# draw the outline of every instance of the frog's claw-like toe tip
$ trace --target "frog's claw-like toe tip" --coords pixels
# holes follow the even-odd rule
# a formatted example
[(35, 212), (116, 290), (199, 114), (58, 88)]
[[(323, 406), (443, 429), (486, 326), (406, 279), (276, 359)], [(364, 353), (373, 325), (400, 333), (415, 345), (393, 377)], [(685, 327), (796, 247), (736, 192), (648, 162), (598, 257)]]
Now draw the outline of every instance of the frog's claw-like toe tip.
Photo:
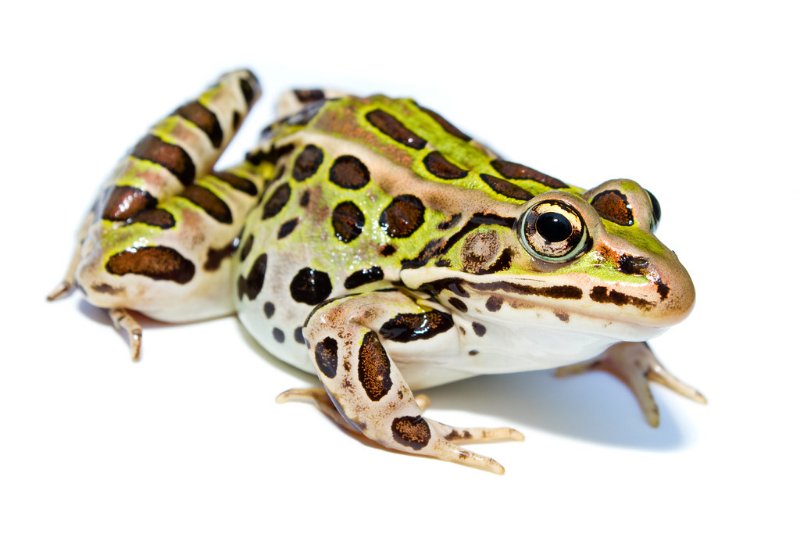
[(49, 303), (50, 302), (66, 297), (70, 293), (73, 288), (73, 285), (67, 281), (61, 281), (56, 287), (47, 294), (46, 299)]

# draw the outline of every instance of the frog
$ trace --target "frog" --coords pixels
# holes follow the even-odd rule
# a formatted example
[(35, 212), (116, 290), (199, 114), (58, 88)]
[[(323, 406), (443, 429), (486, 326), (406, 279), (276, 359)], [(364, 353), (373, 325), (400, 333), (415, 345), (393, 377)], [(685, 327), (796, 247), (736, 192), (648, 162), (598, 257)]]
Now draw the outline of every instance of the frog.
[(136, 314), (174, 323), (205, 320), (234, 314), (264, 349), (279, 359), (318, 377), (320, 386), (285, 390), (277, 401), (310, 401), (341, 427), (381, 447), (503, 473), (500, 462), (464, 447), (472, 443), (523, 440), (516, 428), (454, 427), (423, 415), (431, 399), (419, 390), (476, 376), (553, 369), (561, 377), (599, 369), (613, 374), (632, 390), (650, 426), (659, 425), (659, 411), (649, 385), (654, 381), (694, 401), (705, 403), (705, 396), (670, 373), (655, 356), (647, 341), (688, 316), (696, 299), (692, 280), (674, 252), (654, 236), (662, 214), (657, 197), (631, 179), (612, 179), (586, 190), (520, 163), (508, 160), (437, 113), (409, 98), (363, 97), (326, 89), (294, 89), (279, 97), (277, 116), (239, 163), (217, 170), (216, 163), (263, 92), (253, 71), (242, 69), (223, 74), (197, 97), (179, 106), (147, 131), (106, 179), (79, 229), (76, 248), (63, 280), (47, 297), (59, 300), (77, 287), (92, 306), (107, 310), (113, 325), (127, 334), (133, 360), (140, 359), (143, 332)]

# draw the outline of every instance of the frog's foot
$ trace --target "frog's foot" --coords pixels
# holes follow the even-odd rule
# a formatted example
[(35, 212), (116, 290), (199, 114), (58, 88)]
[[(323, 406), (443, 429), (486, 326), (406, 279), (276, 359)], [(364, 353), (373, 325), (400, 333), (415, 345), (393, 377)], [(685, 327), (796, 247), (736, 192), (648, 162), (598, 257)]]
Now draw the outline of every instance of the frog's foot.
[(118, 308), (108, 310), (109, 315), (116, 329), (126, 331), (129, 340), (131, 357), (133, 361), (140, 361), (141, 351), (142, 328), (133, 316), (126, 309)]
[(298, 390), (286, 392), (278, 399), (309, 398), (344, 427), (356, 431), (369, 441), (386, 448), (406, 453), (423, 455), (479, 468), (500, 474), (505, 471), (495, 460), (461, 448), (459, 444), (523, 439), (522, 434), (511, 428), (464, 428), (449, 426), (422, 416), (422, 409), (428, 405), (428, 399), (417, 401), (390, 353), (433, 357), (448, 347), (458, 347), (458, 333), (449, 315), (416, 301), (400, 291), (385, 291), (345, 297), (321, 306), (312, 314), (303, 333), (309, 344), (310, 357), (324, 386), (324, 390)]
[(648, 382), (652, 381), (659, 383), (677, 393), (698, 403), (706, 404), (707, 400), (698, 390), (682, 382), (666, 369), (655, 356), (647, 343), (624, 342), (615, 344), (598, 357), (584, 362), (557, 369), (556, 376), (562, 377), (579, 374), (591, 370), (601, 370), (613, 374), (628, 386), (636, 398), (649, 424), (654, 427), (658, 427), (660, 420), (659, 410)]

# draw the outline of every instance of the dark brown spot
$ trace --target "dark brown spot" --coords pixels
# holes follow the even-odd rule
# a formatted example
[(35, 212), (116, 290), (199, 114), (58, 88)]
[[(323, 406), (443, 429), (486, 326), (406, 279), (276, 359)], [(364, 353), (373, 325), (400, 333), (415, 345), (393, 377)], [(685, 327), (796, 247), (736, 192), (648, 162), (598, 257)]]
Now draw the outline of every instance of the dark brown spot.
[(329, 174), (330, 181), (344, 188), (356, 190), (366, 186), (370, 179), (370, 174), (368, 168), (356, 157), (349, 155), (343, 155), (336, 159), (330, 169)]
[(290, 292), (294, 300), (311, 305), (316, 305), (324, 301), (330, 294), (332, 290), (331, 280), (327, 273), (306, 267), (300, 270), (293, 278), (290, 284)]
[(341, 242), (348, 243), (357, 238), (362, 232), (365, 221), (364, 215), (355, 203), (348, 200), (337, 205), (334, 209), (331, 216), (332, 225), (336, 236)]
[(305, 344), (305, 339), (303, 333), (303, 327), (297, 327), (294, 331), (294, 338), (296, 342), (302, 345)]
[(424, 290), (429, 291), (435, 295), (440, 293), (445, 290), (448, 290), (458, 296), (465, 298), (469, 298), (470, 294), (464, 289), (462, 280), (455, 278), (447, 278), (426, 284), (423, 287)]
[(105, 283), (95, 284), (91, 285), (91, 289), (96, 292), (99, 293), (114, 295), (121, 293), (124, 291), (122, 288), (115, 287), (109, 284)]
[(373, 401), (378, 401), (389, 392), (393, 384), (390, 375), (391, 368), (389, 358), (378, 337), (375, 333), (370, 331), (365, 334), (359, 349), (358, 378), (368, 397)]
[(252, 107), (253, 103), (260, 91), (260, 86), (258, 80), (252, 72), (248, 71), (245, 77), (241, 79), (239, 83), (242, 94), (248, 107)]
[(299, 221), (299, 219), (295, 217), (295, 218), (289, 220), (282, 224), (279, 228), (277, 238), (281, 239), (291, 234), (297, 225)]
[(324, 154), (320, 148), (314, 145), (306, 145), (295, 160), (292, 175), (295, 180), (299, 181), (303, 181), (309, 178), (315, 174), (322, 163), (324, 158)]
[(396, 248), (393, 245), (389, 244), (385, 244), (387, 245), (383, 245), (380, 249), (379, 252), (382, 256), (387, 257), (392, 255), (396, 252)]
[(275, 327), (272, 332), (275, 340), (280, 343), (283, 343), (285, 339), (285, 335), (283, 331), (279, 328)]
[(453, 307), (462, 312), (465, 313), (469, 310), (467, 306), (464, 302), (457, 298), (453, 297), (451, 297), (448, 301)]
[(370, 283), (382, 280), (384, 276), (381, 266), (372, 266), (372, 267), (355, 272), (347, 277), (344, 283), (344, 287), (347, 289), (353, 289), (361, 286)]
[(193, 101), (178, 108), (174, 113), (192, 123), (206, 135), (214, 148), (220, 148), (223, 140), (223, 131), (219, 121), (215, 113), (210, 110), (198, 101)]
[(145, 190), (129, 186), (116, 186), (106, 193), (107, 199), (104, 204), (104, 209), (101, 218), (112, 221), (125, 221), (142, 211), (156, 207), (157, 199)]
[(425, 208), (421, 201), (416, 197), (412, 195), (400, 195), (392, 200), (388, 207), (381, 213), (379, 221), (383, 229), (390, 237), (399, 238), (409, 237), (423, 224)]
[(468, 172), (449, 161), (438, 151), (434, 151), (426, 155), (423, 162), (428, 172), (439, 178), (451, 180), (463, 178), (467, 176)]
[(534, 197), (531, 193), (520, 187), (512, 183), (488, 174), (480, 174), (482, 180), (496, 193), (512, 199), (526, 201)]
[(172, 214), (166, 210), (161, 208), (157, 208), (153, 209), (149, 209), (139, 212), (128, 220), (129, 224), (140, 223), (158, 227), (162, 229), (168, 229), (174, 227), (176, 222)]
[(661, 298), (661, 300), (664, 300), (668, 295), (670, 291), (670, 290), (669, 286), (659, 279), (659, 280), (656, 281), (657, 287), (657, 291)]
[(421, 106), (417, 106), (423, 111), (436, 121), (447, 133), (468, 142), (472, 139), (459, 129), (453, 125), (438, 113), (430, 109)]
[(263, 253), (257, 257), (250, 270), (245, 281), (245, 293), (250, 300), (254, 300), (258, 295), (263, 287), (267, 266), (267, 255)]
[(160, 246), (129, 249), (111, 256), (106, 265), (106, 270), (113, 275), (139, 274), (157, 280), (172, 281), (181, 284), (185, 284), (192, 280), (195, 273), (195, 268), (194, 264), (172, 248)]
[(232, 223), (233, 219), (231, 211), (227, 204), (214, 193), (207, 188), (197, 185), (192, 184), (187, 187), (178, 195), (187, 199), (191, 202), (199, 207), (211, 217), (221, 223), (228, 224)]
[(188, 153), (180, 146), (167, 143), (154, 135), (145, 135), (132, 150), (132, 156), (137, 158), (155, 163), (165, 168), (169, 171), (184, 185), (189, 185), (195, 179), (196, 169), (194, 163)]
[(472, 326), (473, 330), (477, 336), (481, 337), (484, 336), (487, 330), (485, 326), (485, 325), (476, 322), (472, 322)]
[(445, 242), (443, 238), (437, 238), (426, 243), (416, 257), (409, 259), (405, 259), (401, 261), (401, 267), (405, 269), (418, 268), (427, 264), (431, 259), (439, 254), (443, 249)]
[(238, 130), (239, 126), (241, 125), (241, 121), (242, 117), (240, 113), (238, 111), (234, 110), (232, 116), (232, 129), (234, 130)]
[(492, 167), (504, 177), (509, 179), (532, 180), (552, 188), (567, 188), (569, 186), (560, 180), (523, 165), (499, 159), (491, 162)]
[(503, 302), (503, 298), (496, 295), (492, 295), (487, 299), (486, 306), (487, 310), (494, 312), (498, 311), (501, 307)]
[(239, 275), (237, 279), (237, 293), (239, 301), (243, 300), (243, 299), (245, 292), (246, 281), (242, 275)]
[(240, 254), (240, 260), (243, 262), (248, 256), (252, 248), (254, 240), (253, 234), (250, 234), (245, 241), (245, 242), (241, 249)]
[(288, 202), (291, 194), (291, 188), (287, 183), (283, 183), (275, 189), (267, 201), (265, 202), (262, 215), (262, 219), (265, 219), (273, 217), (279, 213)]
[(309, 203), (310, 197), (310, 192), (309, 190), (305, 190), (302, 194), (299, 201), (299, 205), (302, 207), (306, 207)]
[(465, 430), (461, 433), (454, 429), (443, 438), (449, 441), (458, 440), (471, 439), (472, 435), (469, 431)]
[(264, 303), (263, 310), (265, 314), (265, 315), (268, 319), (272, 317), (274, 315), (275, 311), (275, 307), (273, 303), (269, 301), (268, 301)]
[(440, 223), (437, 227), (440, 230), (447, 230), (455, 226), (460, 220), (462, 216), (461, 212), (453, 215), (447, 220)]
[(395, 117), (381, 110), (373, 110), (366, 114), (366, 119), (375, 127), (383, 133), (395, 141), (406, 146), (416, 149), (421, 149), (427, 144), (426, 140), (418, 136), (413, 132), (407, 128)]
[(203, 266), (204, 270), (209, 271), (214, 271), (218, 269), (226, 258), (232, 256), (238, 245), (238, 240), (233, 240), (228, 244), (220, 249), (216, 249), (212, 247), (209, 247), (206, 260)]
[(595, 196), (591, 203), (600, 216), (607, 220), (623, 226), (631, 226), (634, 222), (632, 210), (625, 195), (616, 189), (602, 192)]
[(647, 269), (649, 266), (649, 259), (642, 257), (637, 257), (626, 254), (623, 254), (619, 259), (618, 263), (620, 272), (631, 275), (642, 275), (646, 274)]
[[(320, 371), (328, 378), (333, 378), (337, 375), (338, 359), (338, 344), (335, 338), (327, 337), (315, 345), (315, 360)], [(301, 344), (303, 338), (301, 328), (300, 334)]]
[(633, 305), (641, 309), (648, 309), (653, 305), (645, 299), (625, 294), (616, 290), (610, 290), (606, 287), (600, 286), (594, 286), (590, 294), (590, 298), (596, 302), (603, 303), (612, 303), (618, 306), (627, 305)]
[(309, 103), (324, 99), (325, 97), (324, 92), (319, 89), (297, 89), (293, 91), (293, 92), (298, 101), (302, 103)]
[(385, 339), (404, 343), (421, 339), (429, 339), (452, 328), (454, 324), (451, 315), (435, 310), (418, 313), (401, 313), (385, 322), (381, 327), (379, 333)]
[(558, 319), (562, 321), (563, 322), (569, 322), (570, 317), (568, 313), (556, 311), (554, 313)]
[(427, 445), (431, 437), (431, 431), (429, 425), (423, 417), (419, 416), (405, 416), (394, 419), (391, 426), (393, 437), (399, 443), (418, 451)]
[(253, 165), (258, 165), (262, 163), (276, 164), (279, 160), (292, 152), (295, 148), (293, 144), (286, 144), (279, 147), (274, 145), (271, 145), (268, 151), (257, 149), (246, 154), (246, 160)]
[(480, 353), (479, 352), (479, 351), (475, 349), (473, 349), (468, 352), (468, 353), (470, 356), (474, 356)]
[(212, 175), (218, 179), (226, 183), (233, 188), (250, 196), (256, 196), (258, 192), (257, 186), (249, 179), (241, 177), (229, 172), (219, 172)]

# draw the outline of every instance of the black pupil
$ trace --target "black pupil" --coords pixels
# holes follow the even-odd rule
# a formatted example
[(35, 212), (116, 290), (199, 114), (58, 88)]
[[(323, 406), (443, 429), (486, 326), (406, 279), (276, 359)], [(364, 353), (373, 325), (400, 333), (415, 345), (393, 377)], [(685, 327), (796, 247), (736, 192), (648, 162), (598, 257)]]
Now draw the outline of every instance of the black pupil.
[(536, 230), (547, 242), (558, 242), (563, 241), (569, 237), (572, 233), (572, 226), (565, 216), (559, 213), (551, 212), (540, 215), (537, 219), (535, 225)]

